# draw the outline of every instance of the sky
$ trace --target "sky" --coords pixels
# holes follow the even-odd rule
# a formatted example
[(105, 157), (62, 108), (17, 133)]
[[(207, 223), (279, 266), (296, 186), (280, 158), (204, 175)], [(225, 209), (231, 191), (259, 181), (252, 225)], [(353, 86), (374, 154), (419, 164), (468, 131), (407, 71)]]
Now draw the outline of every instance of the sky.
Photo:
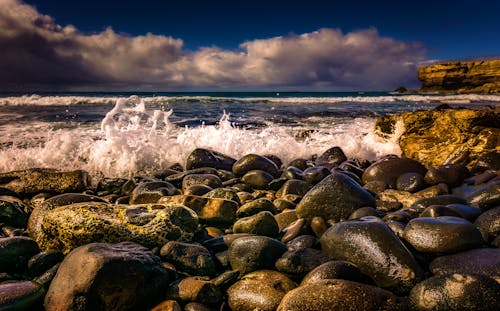
[(92, 91), (121, 90), (164, 91), (209, 90), (297, 90), (312, 91), (391, 90), (401, 85), (411, 88), (420, 86), (415, 74), (417, 67), (435, 61), (490, 58), (500, 55), (500, 1), (493, 0), (459, 1), (355, 1), (289, 1), (275, 0), (231, 1), (223, 0), (201, 1), (120, 1), (0, 0), (0, 91), (42, 90), (47, 91), (86, 90)]

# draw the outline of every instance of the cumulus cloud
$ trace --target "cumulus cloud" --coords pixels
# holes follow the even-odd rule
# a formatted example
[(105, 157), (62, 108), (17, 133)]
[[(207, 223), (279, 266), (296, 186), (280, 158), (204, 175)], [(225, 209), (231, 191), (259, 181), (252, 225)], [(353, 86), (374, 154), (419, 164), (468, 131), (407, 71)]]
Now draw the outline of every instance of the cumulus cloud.
[(40, 13), (33, 7), (18, 0), (0, 0), (0, 45), (3, 49), (0, 58), (0, 86), (7, 88), (16, 86), (46, 88), (72, 88), (80, 86), (102, 88), (128, 88), (149, 87), (167, 90), (179, 88), (255, 88), (278, 87), (317, 88), (337, 90), (346, 89), (382, 90), (391, 89), (399, 85), (413, 85), (416, 81), (416, 65), (425, 59), (425, 49), (417, 43), (400, 41), (381, 36), (374, 27), (345, 34), (337, 29), (321, 29), (311, 33), (243, 42), (236, 50), (226, 50), (215, 47), (204, 47), (194, 51), (183, 50), (183, 40), (161, 35), (148, 34), (140, 36), (130, 36), (118, 33), (109, 28), (102, 32), (93, 34), (82, 33), (72, 25), (60, 26), (51, 17)]

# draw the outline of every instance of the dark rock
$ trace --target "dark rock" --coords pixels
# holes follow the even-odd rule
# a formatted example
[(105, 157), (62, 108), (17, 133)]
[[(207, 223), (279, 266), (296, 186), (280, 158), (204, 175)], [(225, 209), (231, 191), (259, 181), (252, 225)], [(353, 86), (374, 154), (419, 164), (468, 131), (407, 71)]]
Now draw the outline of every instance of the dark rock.
[(279, 232), (278, 224), (277, 223), (273, 216), (273, 214), (267, 211), (263, 211), (254, 215), (242, 218), (236, 221), (233, 226), (233, 233), (248, 233), (265, 236), (272, 237), (277, 237)]
[(168, 287), (167, 294), (167, 298), (183, 302), (196, 302), (209, 304), (213, 304), (218, 302), (221, 300), (222, 296), (220, 289), (211, 282), (195, 277), (188, 277), (181, 280), (176, 281)]
[(483, 172), (487, 170), (500, 170), (500, 153), (496, 152), (489, 152), (481, 155), (474, 164), (471, 170), (472, 173), (476, 174), (480, 172)]
[(500, 285), (494, 280), (483, 275), (463, 274), (454, 273), (431, 277), (416, 285), (409, 294), (409, 304), (415, 310), (486, 310), (496, 311), (500, 309)]
[(214, 168), (210, 167), (201, 167), (203, 168), (198, 168), (180, 172), (176, 174), (170, 175), (165, 178), (165, 182), (166, 181), (172, 184), (176, 187), (178, 188), (182, 188), (182, 182), (185, 177), (189, 175), (196, 174), (207, 174), (214, 175), (218, 176), (218, 170)]
[(288, 226), (298, 219), (296, 215), (296, 214), (295, 210), (287, 210), (275, 215), (274, 216), (275, 219), (278, 225), (279, 231), (281, 231)]
[(396, 296), (390, 292), (373, 286), (340, 279), (329, 279), (302, 286), (288, 292), (282, 300), (277, 311), (293, 311), (312, 310), (319, 311), (342, 310), (348, 311), (369, 310), (382, 310), (386, 311), (393, 310), (408, 310), (405, 300)]
[(466, 201), (462, 198), (458, 196), (454, 195), (443, 194), (445, 195), (441, 195), (435, 196), (419, 199), (414, 202), (411, 207), (413, 210), (422, 212), (424, 210), (428, 207), (432, 205), (437, 205), (460, 204), (466, 204)]
[(213, 189), (216, 188), (222, 187), (222, 182), (220, 178), (216, 175), (212, 174), (189, 174), (183, 178), (182, 185), (182, 190), (184, 191), (189, 187), (193, 185), (196, 185), (200, 184), (205, 185)]
[(180, 311), (184, 310), (182, 308), (177, 301), (173, 300), (165, 300), (151, 309), (150, 311)]
[(316, 216), (311, 219), (311, 228), (314, 233), (317, 237), (321, 237), (328, 227), (326, 222), (323, 217), (317, 216)]
[(428, 184), (433, 185), (441, 183), (445, 183), (451, 187), (459, 186), (469, 174), (469, 172), (465, 166), (458, 164), (448, 164), (446, 165), (442, 165), (435, 168), (430, 168), (427, 172), (424, 179)]
[(470, 221), (474, 221), (481, 213), (481, 209), (468, 205), (464, 204), (460, 204), (452, 203), (454, 204), (450, 204), (446, 205), (446, 208), (456, 213), (461, 217)]
[(160, 252), (161, 258), (175, 265), (179, 270), (184, 271), (192, 275), (207, 276), (215, 275), (216, 269), (212, 256), (206, 248), (200, 245), (184, 243), (175, 241), (169, 241), (161, 248)]
[(398, 190), (412, 192), (416, 192), (425, 188), (426, 184), (424, 180), (424, 176), (418, 173), (413, 172), (409, 172), (401, 175), (397, 178), (396, 183), (396, 189)]
[(296, 206), (296, 204), (290, 201), (283, 199), (277, 199), (273, 201), (273, 205), (275, 206), (276, 211), (282, 212), (284, 211), (295, 210)]
[(362, 273), (357, 267), (350, 263), (345, 261), (332, 261), (330, 260), (318, 266), (312, 270), (303, 278), (301, 282), (300, 286), (311, 284), (322, 280), (331, 279), (341, 279), (348, 280), (356, 282), (363, 283), (371, 282), (370, 278)]
[(242, 279), (229, 288), (228, 293), (228, 302), (229, 306), (232, 310), (245, 311), (261, 310), (262, 311), (275, 311), (281, 300), (286, 293), (296, 287), (295, 283), (282, 273), (270, 270), (260, 270), (245, 275)]
[(435, 259), (430, 263), (429, 268), (433, 274), (439, 275), (456, 273), (461, 274), (482, 274), (493, 278), (499, 281), (500, 279), (500, 249), (496, 248), (481, 248), (479, 249), (475, 249), (469, 250), (455, 254), (443, 256), (441, 256)]
[(387, 189), (388, 189), (389, 185), (383, 181), (376, 180), (365, 183), (363, 186), (364, 189), (375, 195), (379, 194), (380, 193)]
[(119, 244), (99, 243), (91, 243), (73, 250), (63, 261), (56, 276), (52, 282), (45, 298), (45, 307), (47, 311), (56, 310), (133, 310), (150, 308), (161, 301), (169, 282), (169, 273), (162, 265), (160, 259), (145, 248), (137, 244), (129, 242), (117, 243)]
[(250, 186), (254, 189), (269, 189), (269, 185), (271, 181), (273, 181), (274, 177), (270, 174), (262, 170), (251, 170), (244, 174), (241, 179), (244, 183), (249, 185)]
[(60, 266), (60, 263), (57, 263), (42, 274), (39, 276), (34, 278), (33, 281), (39, 284), (45, 288), (47, 291), (50, 285), (50, 284), (54, 278)]
[(19, 195), (15, 192), (6, 188), (2, 187), (0, 187), (0, 196), (7, 196), (18, 197)]
[(206, 167), (211, 167), (217, 169), (227, 170), (230, 171), (232, 167), (236, 160), (230, 157), (215, 151), (205, 149), (197, 148), (190, 153), (186, 160), (186, 169), (189, 170)]
[(347, 160), (347, 158), (343, 151), (340, 147), (336, 146), (331, 148), (326, 151), (316, 159), (316, 162), (320, 164), (323, 163), (328, 163), (336, 165), (338, 165)]
[(321, 166), (313, 166), (315, 167), (311, 167), (304, 170), (304, 175), (303, 180), (312, 185), (315, 185), (331, 174), (330, 170), (328, 168)]
[(306, 275), (309, 272), (318, 266), (330, 260), (328, 256), (319, 250), (311, 248), (301, 248), (301, 249), (290, 251), (290, 250), (286, 252), (277, 260), (275, 265), (278, 271), (291, 275), (300, 279)]
[(64, 259), (64, 255), (60, 252), (53, 250), (42, 252), (37, 254), (29, 259), (28, 264), (28, 274), (33, 277), (39, 276), (52, 267), (60, 262)]
[(483, 213), (478, 217), (474, 223), (474, 225), (478, 228), (482, 235), (485, 241), (491, 241), (500, 235), (500, 205), (499, 207), (493, 208)]
[(252, 170), (261, 170), (265, 171), (270, 174), (274, 177), (278, 177), (279, 173), (278, 168), (274, 162), (269, 159), (265, 157), (254, 154), (249, 154), (244, 156), (234, 163), (232, 168), (232, 172), (237, 176), (242, 176), (248, 172)]
[(300, 158), (296, 159), (295, 159), (290, 162), (289, 162), (288, 166), (293, 166), (303, 171), (309, 167), (310, 167), (309, 162), (308, 160)]
[(282, 243), (286, 243), (300, 235), (312, 234), (310, 226), (306, 221), (305, 219), (301, 218), (293, 222), (282, 230), (281, 232), (283, 235), (281, 239)]
[(487, 186), (481, 188), (467, 196), (467, 203), (471, 205), (479, 208), (484, 211), (489, 209), (500, 205), (500, 182), (491, 182), (485, 185)]
[(264, 154), (263, 156), (267, 158), (273, 162), (279, 168), (281, 168), (283, 165), (283, 163), (281, 159), (277, 156), (273, 154)]
[(318, 248), (319, 246), (319, 241), (315, 236), (309, 235), (302, 235), (293, 239), (286, 243), (287, 247), (289, 251), (296, 251), (307, 248)]
[(28, 219), (28, 213), (27, 215), (28, 207), (21, 200), (15, 197), (9, 196), (0, 196), (0, 223), (11, 226), (21, 228), (26, 227)]
[(254, 271), (262, 269), (270, 269), (274, 268), (275, 262), (287, 249), (286, 245), (274, 239), (263, 236), (248, 236), (246, 237), (242, 237), (235, 240), (229, 245), (229, 259), (232, 268), (238, 270), (242, 275)]
[(35, 241), (27, 237), (17, 236), (13, 237), (0, 238), (0, 272), (21, 272), (26, 270), (28, 261), (31, 257), (40, 252), (40, 249)]
[(234, 189), (226, 188), (216, 188), (205, 194), (203, 196), (207, 198), (219, 198), (233, 201), (239, 204), (241, 204), (241, 203), (236, 191)]
[(236, 216), (240, 218), (240, 217), (244, 217), (251, 216), (263, 211), (267, 211), (273, 213), (271, 214), (276, 214), (276, 210), (274, 205), (272, 201), (266, 198), (258, 198), (258, 199), (248, 202), (241, 206), (236, 212)]
[(407, 211), (403, 210), (398, 210), (398, 211), (387, 213), (383, 218), (384, 221), (390, 221), (388, 220), (397, 221), (403, 223), (407, 223), (412, 217)]
[(440, 253), (454, 253), (473, 248), (478, 248), (482, 246), (484, 242), (480, 232), (473, 224), (466, 220), (461, 218), (449, 216), (442, 216), (440, 217), (424, 217), (412, 219), (407, 225), (404, 232), (404, 238), (417, 250), (421, 252)]
[(348, 219), (351, 220), (353, 220), (361, 218), (367, 216), (383, 217), (384, 214), (380, 211), (372, 207), (366, 206), (368, 207), (362, 207), (356, 210), (350, 215)]
[(297, 195), (302, 197), (303, 196), (310, 190), (311, 186), (311, 185), (304, 181), (295, 179), (291, 179), (287, 181), (286, 181), (283, 185), (276, 193), (276, 197), (280, 198), (286, 195), (291, 194)]
[(344, 162), (340, 164), (338, 168), (345, 172), (351, 173), (356, 175), (359, 178), (357, 179), (361, 179), (364, 169), (360, 167), (359, 168), (359, 164), (352, 161), (344, 161)]
[(304, 176), (304, 174), (302, 170), (294, 166), (288, 166), (284, 171), (283, 170), (282, 177), (289, 179), (295, 179), (302, 180)]
[(196, 185), (192, 185), (186, 188), (183, 192), (184, 195), (189, 195), (202, 196), (209, 192), (213, 190), (212, 188), (206, 185), (200, 184), (194, 184)]
[(303, 198), (297, 206), (296, 210), (299, 218), (311, 219), (317, 215), (326, 219), (332, 219), (336, 221), (343, 219), (347, 219), (356, 209), (366, 206), (375, 206), (375, 201), (372, 195), (351, 179), (345, 175), (336, 173), (329, 176), (324, 179), (305, 194)]
[(461, 217), (461, 215), (455, 211), (443, 205), (432, 205), (428, 207), (421, 213), (420, 213), (419, 217), (433, 217), (446, 216)]
[(14, 282), (0, 283), (0, 310), (38, 310), (42, 309), (43, 299), (45, 292), (42, 286), (34, 282), (28, 281), (18, 281)]
[(104, 191), (111, 194), (122, 194), (122, 189), (123, 185), (129, 180), (122, 178), (102, 178), (98, 183), (96, 189), (97, 193), (98, 192)]
[[(184, 311), (211, 311), (215, 310), (213, 308), (206, 305), (207, 304), (203, 304), (196, 302), (191, 302), (185, 305), (187, 306), (184, 307)], [(153, 309), (152, 311), (154, 311)]]
[(421, 280), (423, 272), (413, 256), (409, 251), (393, 232), (388, 228), (386, 224), (380, 221), (349, 221), (335, 224), (327, 230), (320, 240), (322, 246), (322, 250), (333, 259), (349, 261), (357, 266), (364, 274), (368, 275), (375, 281), (378, 286), (386, 288), (391, 288), (399, 292), (403, 292), (409, 290), (416, 283)]
[(367, 168), (363, 174), (362, 179), (363, 183), (367, 183), (373, 181), (381, 181), (387, 184), (391, 188), (396, 188), (397, 181), (398, 177), (406, 173), (417, 173), (424, 176), (427, 170), (423, 165), (416, 161), (408, 158), (387, 157), (374, 163)]
[(21, 171), (15, 171), (4, 173), (0, 173), (0, 186), (8, 189), (17, 193), (21, 196), (31, 197), (38, 193), (55, 193), (55, 194), (71, 192), (82, 192), (90, 185), (88, 174), (84, 171), (79, 170), (68, 172), (61, 172), (51, 169), (45, 169), (35, 168)]
[(130, 204), (137, 204), (156, 203), (161, 197), (166, 196), (170, 196), (176, 194), (177, 190), (171, 183), (162, 181), (154, 181), (152, 182), (142, 182), (137, 185), (132, 192), (130, 199)]

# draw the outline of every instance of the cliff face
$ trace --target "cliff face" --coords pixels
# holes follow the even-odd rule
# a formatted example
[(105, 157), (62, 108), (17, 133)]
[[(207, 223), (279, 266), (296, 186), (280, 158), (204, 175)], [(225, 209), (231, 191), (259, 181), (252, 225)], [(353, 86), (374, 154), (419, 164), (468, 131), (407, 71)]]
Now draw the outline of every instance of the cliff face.
[(447, 62), (419, 68), (418, 71), (418, 77), (422, 84), (420, 92), (457, 93), (470, 93), (493, 94), (500, 94), (500, 60), (484, 60), (486, 61), (462, 62)]

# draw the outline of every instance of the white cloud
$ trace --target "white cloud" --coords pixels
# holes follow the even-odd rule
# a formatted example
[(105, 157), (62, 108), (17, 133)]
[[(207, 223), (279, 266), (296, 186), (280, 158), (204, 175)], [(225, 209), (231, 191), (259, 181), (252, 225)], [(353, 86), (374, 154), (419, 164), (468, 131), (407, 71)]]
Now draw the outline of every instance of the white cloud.
[(382, 36), (373, 28), (343, 34), (339, 29), (321, 29), (311, 33), (243, 42), (237, 50), (226, 50), (215, 47), (205, 47), (191, 52), (183, 50), (183, 41), (168, 36), (148, 34), (134, 37), (116, 33), (111, 27), (100, 33), (84, 34), (73, 26), (60, 26), (49, 16), (41, 14), (33, 7), (16, 0), (0, 0), (0, 46), (4, 47), (0, 59), (0, 84), (7, 85), (44, 86), (50, 88), (84, 86), (88, 87), (131, 88), (146, 86), (168, 90), (179, 88), (263, 88), (277, 86), (340, 89), (391, 89), (400, 85), (416, 84), (416, 65), (425, 59), (425, 50), (419, 44), (400, 41)]

